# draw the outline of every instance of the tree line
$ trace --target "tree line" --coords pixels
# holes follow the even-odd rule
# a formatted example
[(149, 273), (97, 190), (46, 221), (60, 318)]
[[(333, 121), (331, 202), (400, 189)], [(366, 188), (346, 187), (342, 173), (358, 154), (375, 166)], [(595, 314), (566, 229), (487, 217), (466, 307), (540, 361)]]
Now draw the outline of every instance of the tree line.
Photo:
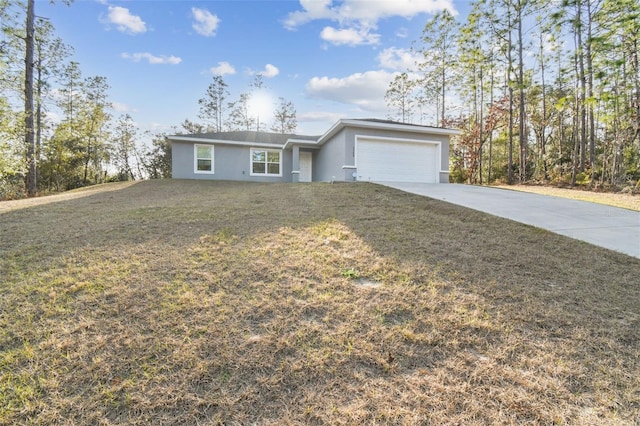
[[(171, 177), (171, 148), (164, 133), (141, 133), (130, 114), (113, 115), (114, 109), (109, 97), (109, 84), (105, 76), (83, 76), (80, 64), (72, 59), (74, 49), (56, 36), (55, 29), (49, 21), (36, 15), (35, 1), (0, 0), (0, 200), (61, 191), (111, 181)], [(217, 75), (199, 102), (201, 123), (188, 120), (173, 128), (173, 133), (198, 133), (228, 130), (267, 130), (268, 119), (273, 118), (270, 130), (291, 134), (296, 128), (296, 112), (292, 103), (282, 98), (278, 100), (272, 117), (259, 117), (251, 112), (252, 96), (266, 89), (262, 77), (258, 74), (247, 91), (231, 102), (226, 82)], [(69, 6), (71, 1), (62, 1)]]
[[(638, 188), (640, 180), (640, 69), (638, 55), (640, 31), (640, 1), (630, 0), (476, 0), (466, 20), (458, 23), (448, 11), (440, 12), (427, 22), (421, 38), (414, 43), (413, 52), (419, 59), (415, 66), (396, 76), (387, 90), (386, 99), (392, 120), (458, 128), (464, 133), (451, 144), (451, 176), (454, 181), (474, 183), (551, 182), (594, 187)], [(466, 107), (455, 109), (456, 104)]]
[[(110, 86), (105, 76), (83, 76), (80, 64), (72, 60), (73, 48), (56, 36), (54, 27), (49, 21), (35, 14), (35, 0), (29, 0), (25, 3), (11, 0), (0, 0), (0, 199), (16, 198), (44, 193), (56, 192), (108, 181), (136, 179), (147, 177), (166, 177), (170, 172), (170, 153), (162, 135), (151, 135), (151, 146), (140, 145), (141, 135), (131, 115), (125, 113), (114, 118), (112, 104), (108, 93)], [(63, 1), (67, 6), (72, 1)]]
[[(297, 114), (293, 103), (280, 96), (276, 102), (271, 99), (261, 74), (257, 74), (249, 86), (248, 90), (240, 94), (237, 100), (229, 101), (230, 92), (227, 84), (221, 75), (214, 76), (203, 97), (198, 100), (200, 106), (199, 117), (204, 122), (194, 123), (187, 121), (183, 122), (183, 129), (189, 133), (203, 133), (229, 131), (269, 131), (285, 134), (294, 134), (297, 127)], [(261, 112), (268, 117), (260, 117)], [(272, 120), (269, 128), (268, 123), (268, 119)], [(255, 109), (265, 109), (259, 112)]]

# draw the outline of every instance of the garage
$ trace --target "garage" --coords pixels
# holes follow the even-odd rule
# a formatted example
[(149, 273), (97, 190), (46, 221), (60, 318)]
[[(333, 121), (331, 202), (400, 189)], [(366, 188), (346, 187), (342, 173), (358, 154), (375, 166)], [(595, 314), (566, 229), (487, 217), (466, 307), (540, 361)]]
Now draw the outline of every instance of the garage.
[(436, 166), (439, 162), (439, 144), (435, 142), (430, 142), (418, 140), (357, 137), (356, 142), (356, 156), (357, 180), (362, 181), (385, 182), (406, 182), (439, 183), (439, 171)]

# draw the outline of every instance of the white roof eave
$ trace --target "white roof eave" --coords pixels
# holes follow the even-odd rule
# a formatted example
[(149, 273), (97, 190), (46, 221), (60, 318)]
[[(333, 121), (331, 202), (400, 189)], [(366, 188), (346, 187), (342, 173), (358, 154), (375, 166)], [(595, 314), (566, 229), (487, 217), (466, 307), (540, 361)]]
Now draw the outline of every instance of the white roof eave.
[(168, 136), (167, 139), (177, 141), (198, 143), (205, 144), (222, 144), (242, 146), (260, 147), (271, 148), (284, 149), (283, 145), (279, 144), (274, 144), (255, 142), (238, 141), (230, 140), (217, 139), (205, 138), (197, 138), (185, 136)]
[(319, 147), (318, 141), (309, 140), (305, 139), (298, 139), (292, 138), (287, 140), (287, 141), (283, 147), (283, 149), (287, 149), (290, 148), (290, 145), (299, 145), (304, 146), (308, 148), (313, 148), (318, 149)]
[(373, 129), (386, 130), (398, 130), (405, 131), (410, 130), (411, 132), (429, 134), (453, 136), (463, 133), (459, 130), (455, 129), (415, 126), (416, 125), (397, 123), (389, 123), (352, 119), (342, 119), (337, 122), (323, 135), (319, 138), (318, 143), (320, 146), (345, 127), (352, 127)]

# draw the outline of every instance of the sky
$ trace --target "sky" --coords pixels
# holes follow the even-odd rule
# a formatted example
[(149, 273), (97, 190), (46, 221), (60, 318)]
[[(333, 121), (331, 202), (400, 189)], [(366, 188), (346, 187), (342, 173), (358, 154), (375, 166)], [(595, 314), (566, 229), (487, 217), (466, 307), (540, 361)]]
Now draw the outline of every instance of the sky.
[(186, 119), (200, 122), (198, 100), (203, 97), (214, 76), (219, 74), (228, 85), (230, 102), (247, 90), (257, 74), (261, 75), (273, 104), (281, 96), (295, 105), (298, 123), (297, 134), (320, 135), (341, 118), (387, 118), (384, 93), (396, 73), (405, 71), (416, 63), (409, 47), (419, 38), (426, 22), (437, 12), (446, 8), (462, 21), (469, 7), (469, 0), (222, 0), (196, 1), (142, 0), (76, 0), (69, 7), (58, 1), (53, 5), (47, 0), (36, 0), (36, 15), (49, 19), (60, 38), (75, 50), (71, 59), (79, 63), (83, 77), (102, 76), (107, 78), (114, 116), (129, 113), (141, 131), (173, 133), (178, 125)]

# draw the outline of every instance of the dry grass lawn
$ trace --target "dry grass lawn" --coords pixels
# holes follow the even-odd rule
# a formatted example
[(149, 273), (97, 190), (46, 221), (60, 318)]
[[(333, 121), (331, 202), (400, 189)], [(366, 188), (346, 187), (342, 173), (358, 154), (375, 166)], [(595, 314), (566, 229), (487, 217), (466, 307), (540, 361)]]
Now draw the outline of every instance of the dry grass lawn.
[(551, 186), (535, 185), (498, 185), (499, 188), (535, 193), (539, 194), (585, 201), (618, 207), (636, 211), (640, 211), (640, 195), (627, 193), (597, 192), (587, 190), (564, 188), (560, 188)]
[(371, 184), (257, 184), (166, 180), (125, 185), (106, 185), (67, 199), (51, 197), (34, 202), (0, 203), (0, 424), (151, 424), (300, 425), (315, 424), (472, 425), (503, 424), (638, 425), (640, 417), (640, 260), (486, 214)]

